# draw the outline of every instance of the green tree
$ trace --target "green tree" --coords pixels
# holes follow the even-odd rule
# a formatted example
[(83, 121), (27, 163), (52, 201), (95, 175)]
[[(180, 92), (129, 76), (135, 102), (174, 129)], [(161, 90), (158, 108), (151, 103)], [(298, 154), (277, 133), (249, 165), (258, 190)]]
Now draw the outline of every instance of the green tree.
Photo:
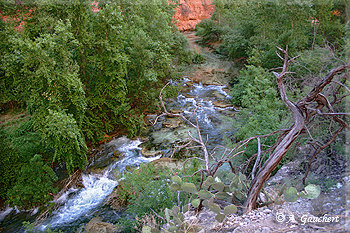
[(5, 131), (1, 126), (0, 128), (0, 157), (1, 155), (0, 164), (0, 198), (1, 198), (5, 199), (6, 197), (7, 191), (12, 187), (14, 182), (15, 182), (18, 175), (23, 162), (21, 160), (20, 155), (11, 145), (8, 136)]
[(267, 68), (277, 67), (279, 63), (279, 59), (275, 54), (275, 45), (283, 48), (288, 44), (291, 54), (307, 49), (313, 48), (317, 45), (324, 45), (325, 41), (330, 43), (337, 47), (343, 44), (342, 37), (344, 33), (342, 23), (343, 17), (333, 13), (339, 9), (344, 9), (337, 1), (309, 0), (305, 1), (289, 0), (277, 0), (269, 1), (265, 0), (247, 1), (218, 0), (214, 2), (216, 9), (212, 18), (221, 29), (221, 31), (212, 25), (204, 22), (198, 25), (200, 31), (211, 30), (211, 34), (217, 35), (220, 32), (219, 40), (223, 42), (218, 51), (234, 59), (251, 57), (253, 50), (257, 50), (260, 57), (261, 64), (257, 64)]
[(9, 202), (14, 205), (16, 205), (25, 208), (32, 208), (45, 203), (51, 199), (50, 194), (55, 193), (56, 189), (53, 186), (53, 181), (58, 180), (55, 174), (51, 168), (45, 164), (40, 155), (37, 154), (26, 164), (21, 168), (19, 176), (16, 183), (8, 193)]
[(50, 161), (55, 162), (57, 161), (61, 163), (64, 162), (68, 171), (71, 172), (76, 168), (82, 168), (86, 161), (86, 155), (87, 149), (83, 135), (77, 123), (71, 114), (67, 114), (66, 112), (62, 111), (49, 110), (47, 115), (42, 123), (38, 129), (42, 136), (48, 155), (50, 155)]

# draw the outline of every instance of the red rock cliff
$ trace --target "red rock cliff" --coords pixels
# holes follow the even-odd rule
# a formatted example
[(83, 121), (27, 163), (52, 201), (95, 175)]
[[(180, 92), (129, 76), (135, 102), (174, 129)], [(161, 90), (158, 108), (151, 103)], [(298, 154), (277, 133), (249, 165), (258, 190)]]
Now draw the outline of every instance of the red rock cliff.
[(180, 31), (192, 30), (201, 20), (205, 19), (210, 18), (215, 9), (215, 6), (211, 4), (213, 0), (180, 0), (179, 2), (179, 6), (177, 9), (174, 17), (177, 23), (176, 24)]

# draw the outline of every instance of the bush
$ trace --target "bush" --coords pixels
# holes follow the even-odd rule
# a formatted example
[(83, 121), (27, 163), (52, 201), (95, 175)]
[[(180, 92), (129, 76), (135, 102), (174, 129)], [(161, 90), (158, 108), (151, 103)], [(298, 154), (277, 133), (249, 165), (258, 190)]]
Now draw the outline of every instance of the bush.
[(210, 19), (203, 19), (196, 27), (196, 35), (201, 37), (201, 42), (205, 43), (216, 42), (220, 40), (220, 37), (222, 33), (221, 27), (214, 21)]
[(12, 187), (16, 180), (19, 174), (23, 162), (20, 157), (20, 154), (11, 146), (10, 141), (7, 134), (4, 129), (0, 128), (0, 153), (1, 157), (0, 162), (0, 198), (6, 199), (7, 194), (8, 190)]
[(342, 24), (344, 17), (331, 13), (337, 10), (343, 8), (333, 1), (322, 2), (316, 1), (290, 1), (278, 0), (274, 1), (262, 0), (257, 1), (214, 1), (216, 8), (212, 20), (202, 22), (198, 27), (198, 35), (203, 36), (203, 41), (212, 40), (218, 33), (222, 44), (218, 51), (233, 59), (248, 58), (254, 48), (260, 51), (261, 67), (270, 68), (277, 67), (280, 61), (275, 54), (275, 45), (284, 48), (288, 44), (290, 55), (306, 49), (310, 49), (316, 45), (323, 45), (326, 40), (339, 49), (343, 43), (343, 38), (344, 32)]
[(49, 114), (45, 117), (43, 122), (37, 123), (35, 124), (39, 125), (38, 130), (42, 136), (43, 140), (45, 143), (47, 154), (50, 155), (50, 160), (53, 162), (59, 161), (60, 163), (65, 162), (67, 170), (71, 172), (76, 168), (81, 168), (85, 165), (87, 148), (84, 139), (83, 135), (72, 115), (57, 111), (49, 110)]
[(8, 193), (8, 201), (13, 205), (28, 209), (47, 203), (48, 201), (52, 199), (52, 195), (57, 191), (53, 186), (53, 182), (57, 181), (57, 177), (51, 168), (44, 163), (41, 156), (37, 154), (30, 160), (28, 164), (23, 165), (17, 180), (15, 184)]
[(200, 64), (204, 63), (205, 59), (206, 58), (202, 57), (204, 56), (198, 53), (194, 53), (192, 57), (192, 62), (195, 64)]
[[(276, 85), (274, 76), (263, 68), (251, 65), (248, 65), (245, 70), (242, 70), (240, 75), (238, 78), (238, 83), (231, 88), (232, 100), (235, 105), (242, 107), (239, 113), (235, 117), (233, 124), (237, 130), (234, 141), (238, 141), (257, 135), (262, 135), (267, 134), (281, 128), (288, 121), (287, 112), (288, 112), (282, 101), (280, 100)], [(247, 150), (244, 155), (235, 158), (235, 163), (239, 163), (247, 159), (244, 156), (249, 156), (257, 152), (257, 145), (256, 141), (254, 141), (248, 145)], [(275, 141), (276, 137), (273, 136), (266, 139), (262, 139), (262, 144), (271, 146)]]
[[(178, 201), (177, 196), (169, 187), (170, 177), (171, 173), (183, 174), (183, 170), (179, 171), (170, 171), (166, 168), (157, 168), (150, 163), (148, 164), (141, 164), (139, 169), (136, 169), (132, 172), (125, 174), (117, 189), (118, 198), (120, 198), (120, 203), (128, 206), (126, 212), (129, 217), (124, 217), (117, 223), (123, 227), (123, 232), (135, 232), (135, 229), (138, 229), (142, 223), (138, 221), (148, 214), (153, 215), (155, 211), (157, 214), (162, 216), (164, 215), (163, 211), (165, 208), (169, 208), (175, 205)], [(191, 174), (199, 169), (199, 164), (195, 161), (188, 165), (187, 174)], [(186, 194), (181, 193), (180, 200), (183, 204), (188, 199)], [(200, 182), (200, 175), (196, 175), (193, 180), (198, 183)], [(183, 179), (190, 182), (190, 176)], [(157, 218), (159, 224), (162, 220)]]

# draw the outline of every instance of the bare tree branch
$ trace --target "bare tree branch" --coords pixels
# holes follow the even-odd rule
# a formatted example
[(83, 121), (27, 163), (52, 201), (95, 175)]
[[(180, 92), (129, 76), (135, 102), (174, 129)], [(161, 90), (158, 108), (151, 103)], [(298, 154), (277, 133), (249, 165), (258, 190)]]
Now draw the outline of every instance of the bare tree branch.
[(339, 134), (345, 127), (346, 126), (341, 126), (333, 135), (329, 141), (322, 146), (317, 150), (314, 153), (308, 164), (308, 166), (305, 175), (302, 180), (302, 181), (305, 186), (305, 181), (307, 177), (310, 170), (312, 164), (317, 155), (323, 150), (327, 147), (336, 139)]
[(252, 179), (254, 179), (255, 173), (258, 165), (260, 161), (261, 151), (261, 147), (260, 138), (257, 138), (258, 146), (258, 151), (256, 160), (252, 170), (251, 175)]

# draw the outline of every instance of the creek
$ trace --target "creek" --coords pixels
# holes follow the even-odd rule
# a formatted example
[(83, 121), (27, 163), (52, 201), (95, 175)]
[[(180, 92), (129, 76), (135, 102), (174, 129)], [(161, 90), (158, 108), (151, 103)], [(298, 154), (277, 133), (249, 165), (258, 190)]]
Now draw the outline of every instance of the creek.
[[(83, 232), (85, 226), (93, 217), (100, 217), (105, 222), (116, 223), (122, 214), (115, 211), (106, 205), (104, 201), (119, 183), (115, 175), (126, 170), (128, 166), (132, 167), (171, 155), (174, 144), (188, 138), (188, 131), (194, 130), (179, 119), (175, 118), (161, 117), (157, 124), (149, 128), (147, 143), (138, 138), (133, 140), (124, 136), (115, 139), (103, 145), (102, 149), (82, 174), (82, 188), (75, 187), (68, 190), (56, 201), (60, 206), (38, 227), (41, 231), (48, 226), (59, 229), (65, 232)], [(177, 97), (165, 101), (168, 111), (182, 112), (190, 121), (195, 122), (194, 114), (195, 110), (201, 132), (207, 143), (208, 149), (213, 149), (215, 145), (223, 144), (223, 138), (229, 138), (235, 132), (230, 120), (236, 111), (230, 103), (230, 97), (227, 88), (231, 64), (222, 60), (216, 55), (208, 51), (201, 51), (205, 59), (205, 63), (195, 66), (181, 82), (182, 88)], [(17, 212), (13, 209), (7, 209), (6, 212), (1, 212), (3, 232), (24, 232), (21, 221), (33, 221), (38, 214), (34, 212)], [(144, 157), (145, 153), (141, 153), (143, 147), (149, 152), (159, 151), (150, 158)], [(190, 32), (187, 36), (193, 46), (196, 38)], [(151, 121), (156, 117), (151, 115), (147, 118)]]

